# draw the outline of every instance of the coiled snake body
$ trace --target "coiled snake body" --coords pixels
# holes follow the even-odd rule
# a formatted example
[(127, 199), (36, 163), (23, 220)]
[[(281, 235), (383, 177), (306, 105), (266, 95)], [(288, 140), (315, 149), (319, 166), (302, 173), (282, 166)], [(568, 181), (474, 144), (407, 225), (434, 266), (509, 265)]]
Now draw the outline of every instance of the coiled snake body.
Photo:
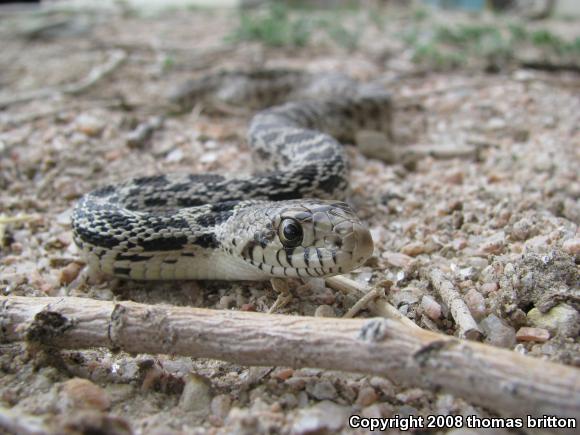
[(339, 141), (352, 142), (357, 131), (364, 129), (388, 131), (390, 121), (390, 102), (388, 94), (374, 86), (362, 85), (338, 75), (313, 76), (291, 71), (263, 71), (256, 73), (221, 73), (186, 83), (172, 97), (173, 102), (185, 105), (192, 101), (215, 99), (224, 102), (243, 102), (251, 106), (272, 104), (288, 98), (299, 99), (261, 111), (252, 119), (248, 134), (249, 143), (260, 169), (256, 174), (231, 178), (211, 174), (189, 175), (165, 175), (137, 178), (121, 184), (106, 186), (84, 196), (74, 208), (72, 220), (74, 239), (82, 251), (91, 269), (112, 275), (135, 279), (202, 279), (257, 280), (275, 277), (321, 277), (347, 272), (359, 266), (372, 254), (373, 244), (370, 234), (350, 207), (342, 201), (348, 192), (348, 166), (345, 152)]

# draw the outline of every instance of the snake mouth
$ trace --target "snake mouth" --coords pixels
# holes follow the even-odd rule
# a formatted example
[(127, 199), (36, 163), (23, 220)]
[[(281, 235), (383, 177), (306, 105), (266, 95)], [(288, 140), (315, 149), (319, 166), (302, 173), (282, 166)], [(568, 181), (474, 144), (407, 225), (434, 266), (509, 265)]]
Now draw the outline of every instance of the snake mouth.
[(249, 261), (253, 266), (257, 267), (268, 276), (275, 277), (309, 278), (324, 277), (347, 273), (361, 266), (373, 253), (374, 245), (369, 230), (359, 223), (352, 225), (352, 232), (342, 240), (348, 240), (347, 243), (332, 244), (332, 246), (322, 247), (304, 247), (300, 246), (292, 249), (279, 249), (276, 255), (267, 262), (261, 252)]

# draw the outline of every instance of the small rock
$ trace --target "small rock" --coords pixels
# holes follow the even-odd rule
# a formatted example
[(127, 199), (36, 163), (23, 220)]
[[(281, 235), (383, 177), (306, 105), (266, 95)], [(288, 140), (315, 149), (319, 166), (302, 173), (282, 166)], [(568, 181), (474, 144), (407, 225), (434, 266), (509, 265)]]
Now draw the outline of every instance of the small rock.
[(108, 410), (111, 405), (111, 401), (105, 390), (88, 380), (79, 378), (74, 378), (65, 382), (62, 386), (63, 405), (67, 409), (82, 409), (104, 411)]
[(541, 313), (537, 308), (534, 308), (527, 313), (527, 318), (530, 324), (535, 327), (546, 329), (554, 335), (560, 335), (566, 337), (576, 337), (580, 332), (580, 314), (572, 307), (566, 304), (559, 304), (545, 313)]
[(226, 418), (231, 408), (231, 397), (225, 394), (221, 394), (214, 397), (211, 402), (210, 406), (211, 414), (218, 417), (222, 420)]
[(451, 171), (447, 174), (444, 177), (444, 181), (449, 184), (459, 185), (463, 184), (463, 183), (465, 176), (463, 170), (457, 169), (458, 170)]
[(100, 119), (96, 117), (86, 114), (81, 114), (76, 118), (75, 122), (77, 130), (83, 133), (88, 136), (93, 137), (99, 136), (102, 132), (106, 124)]
[(432, 297), (428, 295), (424, 295), (421, 301), (421, 307), (426, 316), (435, 321), (440, 319), (442, 312), (441, 305), (435, 301)]
[(486, 314), (486, 309), (485, 300), (481, 293), (479, 293), (476, 289), (472, 288), (464, 295), (464, 300), (468, 307), (473, 317), (478, 321), (482, 319)]
[(399, 307), (405, 304), (408, 305), (412, 305), (418, 303), (423, 296), (423, 292), (419, 289), (414, 287), (407, 287), (397, 291), (391, 291), (391, 302), (394, 306)]
[(562, 211), (562, 215), (571, 221), (577, 224), (580, 224), (580, 203), (576, 199), (570, 198), (566, 198), (564, 202), (564, 206)]
[(74, 281), (78, 276), (84, 265), (74, 262), (72, 262), (60, 270), (59, 282), (63, 285), (67, 285)]
[(307, 409), (300, 410), (295, 420), (291, 430), (291, 435), (307, 435), (333, 433), (337, 433), (348, 420), (348, 417), (351, 413), (350, 408), (341, 406), (329, 401), (323, 401)]
[(361, 412), (361, 416), (368, 418), (388, 418), (394, 414), (394, 409), (391, 404), (385, 403), (376, 403), (364, 408)]
[(401, 248), (401, 253), (413, 257), (424, 253), (427, 252), (427, 246), (422, 242), (418, 241), (414, 241), (409, 243)]
[(572, 239), (565, 240), (562, 246), (563, 251), (573, 256), (579, 257), (580, 255), (580, 238), (574, 238)]
[(396, 388), (392, 382), (387, 379), (380, 377), (374, 377), (369, 380), (371, 385), (377, 389), (379, 389), (383, 396), (390, 398), (395, 398)]
[(516, 339), (515, 329), (505, 324), (495, 314), (491, 314), (481, 321), (480, 325), (486, 336), (485, 342), (495, 346), (507, 348), (511, 348), (515, 345)]
[(167, 162), (174, 163), (180, 162), (184, 157), (183, 149), (177, 148), (171, 151), (167, 154), (165, 158)]
[(336, 314), (334, 310), (331, 306), (327, 305), (319, 305), (315, 311), (314, 316), (317, 317), (336, 317)]
[(358, 396), (356, 400), (356, 405), (362, 407), (366, 407), (375, 403), (378, 399), (378, 395), (373, 387), (365, 387), (359, 390)]
[(187, 412), (191, 412), (200, 416), (205, 416), (209, 414), (210, 408), (210, 403), (212, 399), (211, 395), (210, 382), (204, 377), (192, 373), (185, 377), (185, 384), (179, 403), (181, 409)]
[(292, 377), (294, 373), (294, 369), (290, 368), (279, 368), (274, 371), (270, 376), (274, 378), (283, 381), (285, 381)]
[(295, 394), (289, 393), (284, 393), (280, 398), (280, 403), (283, 407), (285, 409), (292, 409), (297, 407), (298, 405), (298, 399)]
[(488, 295), (493, 292), (497, 291), (499, 287), (497, 283), (495, 282), (488, 282), (481, 285), (481, 293), (484, 295)]
[(323, 400), (327, 399), (331, 400), (336, 398), (337, 392), (335, 386), (330, 381), (324, 380), (320, 381), (306, 386), (306, 391), (313, 397), (319, 400)]
[(426, 392), (424, 390), (417, 388), (412, 388), (404, 391), (396, 395), (396, 399), (404, 403), (408, 403), (417, 402), (421, 400), (426, 396)]
[(304, 378), (298, 377), (292, 377), (285, 382), (292, 391), (299, 391), (304, 389), (306, 385), (306, 381)]
[(522, 218), (513, 225), (512, 229), (510, 234), (513, 239), (522, 241), (527, 240), (530, 236), (534, 236), (538, 234), (538, 232), (531, 221), (526, 218)]
[(517, 331), (516, 338), (519, 341), (524, 341), (543, 342), (547, 341), (550, 337), (549, 331), (545, 329), (540, 328), (522, 327)]
[(481, 251), (486, 254), (498, 254), (502, 252), (505, 245), (505, 232), (501, 231), (484, 240), (479, 247)]

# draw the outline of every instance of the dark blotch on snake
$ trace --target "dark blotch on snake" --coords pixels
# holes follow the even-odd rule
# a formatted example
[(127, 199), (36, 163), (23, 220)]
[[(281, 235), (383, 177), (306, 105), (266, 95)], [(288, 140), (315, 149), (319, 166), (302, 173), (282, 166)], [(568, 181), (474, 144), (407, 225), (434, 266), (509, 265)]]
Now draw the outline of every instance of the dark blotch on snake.
[(217, 239), (215, 234), (211, 233), (207, 233), (205, 234), (200, 235), (202, 236), (197, 237), (194, 243), (203, 248), (210, 248), (215, 249), (220, 247), (220, 243)]
[(255, 247), (259, 244), (256, 240), (249, 240), (244, 246), (241, 251), (241, 256), (246, 259), (252, 259), (253, 257), (253, 251)]
[(162, 184), (166, 184), (167, 183), (167, 179), (165, 175), (155, 175), (157, 176), (141, 177), (137, 178), (133, 180), (133, 183), (139, 186), (158, 186)]
[(151, 198), (146, 198), (144, 201), (144, 205), (147, 207), (162, 207), (167, 205), (167, 201), (165, 198), (153, 197)]
[(97, 246), (110, 249), (119, 245), (120, 241), (113, 237), (92, 230), (88, 230), (83, 227), (79, 226), (74, 229), (80, 237), (87, 243)]
[(99, 189), (95, 190), (92, 194), (97, 197), (105, 197), (115, 192), (116, 188), (113, 186), (109, 185)]
[(137, 262), (146, 261), (152, 258), (149, 256), (143, 256), (135, 254), (131, 254), (129, 255), (121, 253), (118, 253), (115, 259), (117, 261), (128, 260), (126, 261)]
[(177, 237), (173, 237), (165, 238), (162, 237), (149, 240), (142, 240), (141, 245), (145, 251), (168, 251), (181, 250), (188, 241), (187, 236), (181, 236)]

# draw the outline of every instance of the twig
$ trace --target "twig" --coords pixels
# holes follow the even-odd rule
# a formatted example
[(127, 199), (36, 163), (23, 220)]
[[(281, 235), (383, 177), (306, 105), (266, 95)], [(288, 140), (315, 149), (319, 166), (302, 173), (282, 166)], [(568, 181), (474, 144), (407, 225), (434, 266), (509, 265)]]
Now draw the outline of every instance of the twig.
[(28, 122), (32, 122), (45, 117), (53, 116), (72, 111), (81, 111), (89, 109), (93, 107), (104, 108), (121, 108), (126, 106), (126, 103), (119, 99), (114, 99), (110, 100), (106, 100), (90, 102), (89, 103), (85, 102), (75, 103), (70, 105), (53, 108), (31, 112), (27, 112), (23, 114), (9, 117), (8, 116), (0, 117), (0, 122), (6, 125), (18, 125)]
[(449, 308), (451, 313), (459, 328), (459, 337), (473, 340), (479, 340), (483, 336), (482, 332), (473, 318), (467, 306), (456, 289), (454, 285), (444, 274), (441, 270), (434, 268), (428, 272), (428, 277), (434, 288), (440, 295), (443, 301)]
[(377, 298), (379, 298), (381, 295), (377, 288), (372, 289), (362, 297), (344, 314), (343, 318), (352, 318), (356, 315), (361, 311), (369, 307), (370, 303)]
[(0, 108), (13, 104), (26, 102), (37, 99), (48, 98), (54, 95), (63, 94), (76, 95), (82, 93), (113, 72), (124, 62), (127, 57), (126, 51), (116, 50), (111, 53), (107, 62), (92, 69), (85, 78), (77, 82), (50, 88), (45, 88), (37, 90), (24, 92), (0, 99)]
[(442, 391), (459, 396), (506, 416), (542, 416), (575, 417), (580, 415), (580, 373), (578, 369), (529, 357), (513, 352), (405, 326), (401, 322), (388, 319), (337, 319), (318, 317), (303, 317), (235, 311), (223, 311), (161, 305), (152, 306), (130, 302), (115, 302), (69, 297), (30, 298), (13, 296), (0, 298), (0, 342), (26, 341), (62, 349), (82, 349), (98, 347), (121, 350), (131, 353), (168, 354), (218, 359), (242, 365), (308, 367), (347, 371), (388, 377), (404, 384)]
[[(393, 306), (383, 299), (378, 299), (373, 301), (369, 301), (368, 307), (372, 314), (402, 322), (406, 326), (410, 328), (420, 329), (415, 323), (403, 315)], [(328, 278), (326, 278), (326, 282), (330, 287), (345, 293), (353, 294), (359, 297), (366, 295), (370, 290), (366, 287), (341, 275)]]

